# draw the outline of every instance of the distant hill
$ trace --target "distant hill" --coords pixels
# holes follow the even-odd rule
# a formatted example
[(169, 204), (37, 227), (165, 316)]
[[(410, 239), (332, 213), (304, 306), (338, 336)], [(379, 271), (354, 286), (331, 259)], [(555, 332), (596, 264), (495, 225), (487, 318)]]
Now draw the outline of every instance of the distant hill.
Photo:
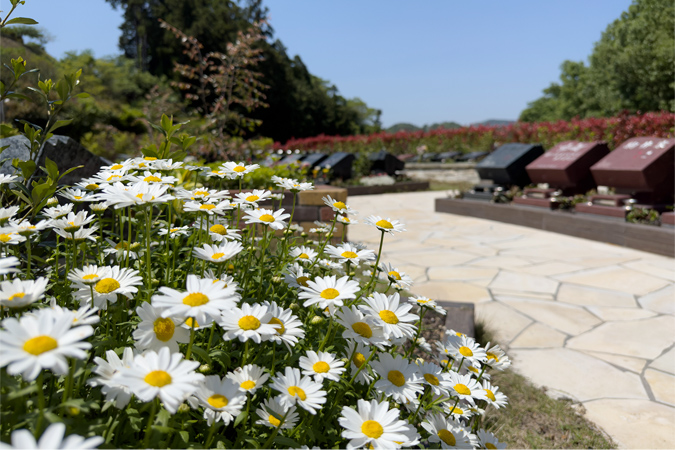
[(408, 123), (398, 123), (393, 125), (385, 130), (390, 133), (395, 133), (399, 131), (418, 131), (422, 130), (425, 131), (437, 129), (441, 128), (448, 129), (460, 128), (462, 126), (455, 122), (443, 122), (441, 123), (435, 123), (431, 125), (425, 125), (422, 127), (418, 127), (415, 125)]
[(515, 123), (515, 121), (511, 120), (501, 120), (492, 119), (477, 123), (471, 124), (474, 125), (497, 126), (507, 126), (513, 123)]

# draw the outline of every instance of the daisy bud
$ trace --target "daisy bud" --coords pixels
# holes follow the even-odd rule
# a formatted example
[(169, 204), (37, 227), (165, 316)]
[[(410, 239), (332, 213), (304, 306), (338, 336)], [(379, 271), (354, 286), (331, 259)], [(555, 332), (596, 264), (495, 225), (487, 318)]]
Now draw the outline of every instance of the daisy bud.
[(137, 242), (135, 242), (131, 244), (131, 250), (134, 251), (138, 250), (141, 246), (141, 244)]
[(279, 284), (282, 280), (282, 278), (278, 276), (274, 276), (271, 281), (275, 284)]
[(256, 249), (252, 246), (250, 246), (246, 248), (246, 251), (248, 252), (252, 252)]
[(68, 407), (67, 411), (70, 416), (74, 417), (79, 415), (80, 411), (80, 409), (76, 407), (70, 406), (72, 407)]
[(281, 237), (277, 240), (282, 243), (286, 241), (286, 237)]
[(318, 325), (324, 322), (324, 319), (320, 316), (314, 316), (310, 321), (311, 324), (314, 325)]
[(51, 197), (47, 202), (47, 206), (53, 206), (58, 204), (58, 199), (55, 197)]
[(200, 373), (207, 373), (211, 371), (211, 366), (208, 364), (203, 364), (198, 369)]
[(229, 264), (227, 267), (227, 270), (230, 271), (234, 271), (235, 268), (233, 264)]
[(290, 307), (288, 308), (295, 312), (296, 312), (300, 309), (300, 305), (299, 304), (294, 302), (295, 303), (291, 303)]
[(308, 236), (309, 235), (305, 232), (302, 232), (301, 235), (302, 238), (307, 238)]
[(159, 286), (160, 282), (158, 279), (154, 278), (152, 280), (152, 286), (155, 287)]
[(177, 411), (179, 413), (186, 413), (190, 412), (190, 407), (185, 403), (181, 403), (178, 408)]

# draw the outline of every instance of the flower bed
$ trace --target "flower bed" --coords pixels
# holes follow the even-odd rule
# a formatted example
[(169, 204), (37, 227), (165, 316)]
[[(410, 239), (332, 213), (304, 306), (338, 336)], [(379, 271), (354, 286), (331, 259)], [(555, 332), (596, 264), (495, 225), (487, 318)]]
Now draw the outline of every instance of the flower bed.
[[(27, 188), (17, 175), (0, 178), (4, 207), (0, 209), (0, 269), (2, 409), (0, 439), (15, 446), (68, 446), (117, 448), (158, 447), (254, 448), (323, 447), (506, 447), (481, 424), (485, 409), (504, 407), (507, 397), (489, 382), (489, 372), (509, 366), (508, 357), (496, 346), (482, 347), (468, 336), (450, 331), (433, 345), (422, 338), (422, 324), (427, 311), (446, 311), (429, 298), (414, 297), (402, 302), (398, 292), (412, 289), (412, 279), (380, 259), (387, 235), (406, 231), (399, 221), (373, 215), (357, 220), (348, 204), (299, 181), (275, 177), (271, 181), (292, 200), (267, 209), (258, 203), (273, 196), (268, 190), (231, 193), (226, 188), (240, 188), (242, 177), (257, 167), (228, 161), (215, 170), (187, 165), (146, 150), (146, 155), (105, 167), (97, 175), (59, 193), (59, 198), (37, 202), (23, 193)], [(331, 222), (316, 228), (316, 242), (291, 223), (304, 196), (318, 199), (334, 215)], [(343, 241), (331, 246), (338, 224), (370, 227), (380, 241), (376, 250)], [(412, 357), (422, 351), (427, 362)], [(165, 132), (175, 126), (163, 121)]]

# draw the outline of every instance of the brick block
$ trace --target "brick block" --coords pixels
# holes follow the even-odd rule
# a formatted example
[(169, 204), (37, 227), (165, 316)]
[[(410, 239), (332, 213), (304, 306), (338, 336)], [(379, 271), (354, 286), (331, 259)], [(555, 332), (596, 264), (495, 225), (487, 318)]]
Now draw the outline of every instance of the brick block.
[(320, 215), (319, 213), (320, 219), (318, 219), (325, 222), (329, 222), (333, 220), (335, 215), (333, 209), (327, 206), (324, 206), (320, 208)]
[(316, 186), (315, 190), (304, 191), (299, 193), (299, 205), (312, 206), (310, 205), (319, 206), (324, 205), (322, 198), (329, 195), (338, 201), (347, 202), (347, 189), (328, 186)]
[[(293, 217), (293, 222), (301, 222), (319, 220), (319, 208), (315, 206), (296, 206)], [(290, 213), (292, 209), (288, 208), (285, 212)]]

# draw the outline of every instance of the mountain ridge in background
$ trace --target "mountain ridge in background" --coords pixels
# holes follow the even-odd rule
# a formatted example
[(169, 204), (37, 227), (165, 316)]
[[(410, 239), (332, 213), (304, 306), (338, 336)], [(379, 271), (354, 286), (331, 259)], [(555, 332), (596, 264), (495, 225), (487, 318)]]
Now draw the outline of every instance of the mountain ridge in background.
[[(425, 125), (421, 127), (405, 122), (397, 123), (383, 130), (389, 133), (395, 133), (401, 131), (406, 131), (410, 132), (419, 131), (428, 131), (441, 128), (446, 129), (460, 128), (464, 126), (456, 122), (451, 121), (447, 122), (435, 123), (431, 125)], [(514, 120), (489, 119), (485, 121), (471, 124), (470, 126), (477, 126), (481, 125), (490, 126), (507, 126), (515, 122)]]

